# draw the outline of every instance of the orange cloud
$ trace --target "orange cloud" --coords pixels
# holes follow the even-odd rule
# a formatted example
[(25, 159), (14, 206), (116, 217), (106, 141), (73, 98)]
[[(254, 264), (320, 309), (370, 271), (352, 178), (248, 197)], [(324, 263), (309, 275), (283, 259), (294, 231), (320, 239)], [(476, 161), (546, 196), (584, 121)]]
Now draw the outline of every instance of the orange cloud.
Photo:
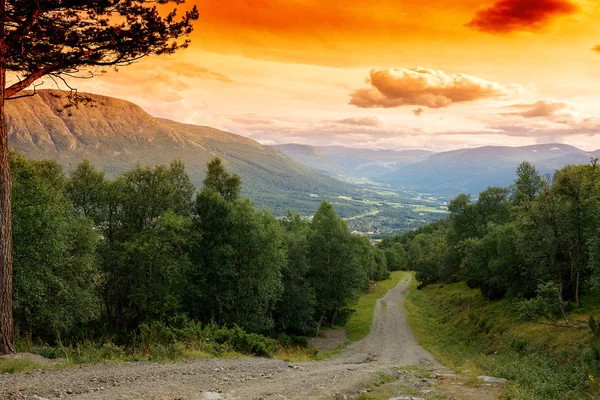
[(595, 52), (600, 54), (600, 45), (596, 45), (592, 47), (591, 50)]
[(556, 17), (575, 13), (579, 10), (578, 6), (569, 0), (499, 0), (489, 8), (485, 8), (479, 11), (467, 26), (481, 31), (499, 34), (517, 31), (537, 31), (544, 27)]
[(526, 118), (551, 117), (555, 116), (559, 114), (564, 114), (570, 111), (574, 111), (575, 109), (574, 105), (570, 102), (554, 100), (542, 100), (544, 101), (539, 101), (533, 104), (526, 104), (511, 106), (511, 108), (517, 108), (523, 110), (514, 114), (520, 115)]
[(332, 120), (322, 121), (320, 122), (326, 123), (330, 123), (344, 125), (366, 127), (379, 127), (382, 123), (381, 118), (377, 117), (361, 117), (357, 118), (348, 118), (336, 120)]
[(423, 109), (419, 107), (419, 108), (413, 110), (412, 112), (415, 116), (420, 117), (424, 112), (424, 110)]
[(505, 97), (523, 89), (518, 85), (503, 86), (499, 83), (464, 74), (448, 75), (442, 71), (417, 67), (413, 69), (405, 69), (401, 68), (372, 70), (367, 81), (372, 87), (358, 90), (351, 94), (350, 104), (363, 108), (390, 108), (410, 105), (422, 106), (430, 108), (442, 108), (447, 107), (454, 103), (469, 102), (484, 99)]
[(221, 73), (213, 71), (189, 62), (173, 61), (165, 64), (165, 68), (170, 72), (183, 77), (200, 79), (215, 80), (226, 83), (232, 83), (233, 81), (227, 76)]

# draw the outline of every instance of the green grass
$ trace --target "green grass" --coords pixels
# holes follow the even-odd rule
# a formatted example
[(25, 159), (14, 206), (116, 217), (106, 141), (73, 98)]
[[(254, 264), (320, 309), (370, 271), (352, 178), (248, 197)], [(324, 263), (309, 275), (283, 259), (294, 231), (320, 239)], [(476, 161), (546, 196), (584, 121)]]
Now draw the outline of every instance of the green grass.
[(104, 362), (136, 362), (140, 361), (153, 362), (168, 362), (186, 360), (193, 360), (209, 358), (237, 358), (250, 356), (235, 351), (225, 350), (217, 353), (204, 349), (200, 343), (182, 343), (178, 342), (171, 345), (165, 345), (158, 343), (152, 345), (150, 352), (132, 348), (126, 349), (111, 343), (99, 344), (87, 341), (68, 347), (45, 347), (37, 351), (29, 344), (23, 346), (24, 341), (20, 341), (16, 344), (18, 352), (28, 352), (41, 355), (52, 359), (56, 358), (61, 361), (52, 364), (40, 363), (27, 360), (0, 360), (0, 373), (13, 373), (37, 370), (52, 370), (66, 368), (81, 364)]
[(346, 323), (347, 337), (347, 342), (351, 343), (362, 339), (368, 335), (370, 331), (370, 327), (372, 323), (377, 300), (384, 296), (388, 290), (396, 286), (402, 280), (408, 279), (408, 273), (401, 271), (394, 271), (388, 280), (377, 282), (376, 286), (372, 287), (369, 293), (362, 295), (354, 308), (354, 311)]
[[(591, 332), (587, 329), (568, 329), (523, 322), (513, 310), (513, 305), (507, 300), (491, 302), (484, 298), (478, 290), (469, 289), (464, 283), (441, 285), (431, 285), (421, 290), (416, 290), (417, 283), (414, 279), (406, 303), (409, 313), (409, 322), (419, 343), (432, 353), (441, 362), (458, 371), (470, 370), (473, 376), (484, 374), (510, 379), (511, 383), (505, 387), (504, 399), (543, 400), (589, 399), (598, 397), (600, 386), (594, 381), (600, 372), (598, 356), (594, 360), (590, 348)], [(572, 315), (571, 320), (585, 319), (585, 314)]]
[(25, 372), (35, 370), (52, 370), (62, 368), (72, 364), (65, 361), (61, 363), (50, 365), (38, 363), (33, 362), (24, 360), (0, 360), (0, 373), (9, 373), (9, 374), (21, 372)]

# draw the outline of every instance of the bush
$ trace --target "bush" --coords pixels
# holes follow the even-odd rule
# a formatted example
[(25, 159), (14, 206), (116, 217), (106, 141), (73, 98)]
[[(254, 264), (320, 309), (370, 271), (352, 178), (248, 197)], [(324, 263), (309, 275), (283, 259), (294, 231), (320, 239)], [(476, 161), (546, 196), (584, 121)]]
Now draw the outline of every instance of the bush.
[(275, 352), (277, 348), (277, 341), (255, 333), (247, 333), (237, 325), (232, 328), (219, 327), (215, 325), (207, 325), (203, 331), (203, 336), (207, 339), (214, 341), (227, 349), (247, 354), (252, 354), (260, 356), (271, 357)]

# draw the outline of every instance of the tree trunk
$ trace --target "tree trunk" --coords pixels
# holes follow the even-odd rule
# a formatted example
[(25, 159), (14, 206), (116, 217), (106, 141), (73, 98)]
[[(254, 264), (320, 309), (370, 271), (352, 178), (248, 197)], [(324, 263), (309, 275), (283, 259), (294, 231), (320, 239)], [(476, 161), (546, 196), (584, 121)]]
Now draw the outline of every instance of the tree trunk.
[(316, 335), (314, 336), (318, 336), (319, 335), (321, 326), (324, 320), (325, 316), (326, 315), (322, 314), (317, 324), (316, 329)]
[(578, 270), (576, 276), (576, 287), (575, 298), (577, 306), (581, 306), (579, 293), (580, 279), (580, 270)]
[(11, 208), (12, 186), (9, 161), (7, 131), (4, 104), (4, 96), (6, 81), (6, 72), (2, 65), (2, 52), (3, 45), (2, 41), (4, 29), (2, 21), (5, 0), (0, 0), (0, 36), (0, 71), (0, 355), (15, 353), (12, 308), (12, 219)]

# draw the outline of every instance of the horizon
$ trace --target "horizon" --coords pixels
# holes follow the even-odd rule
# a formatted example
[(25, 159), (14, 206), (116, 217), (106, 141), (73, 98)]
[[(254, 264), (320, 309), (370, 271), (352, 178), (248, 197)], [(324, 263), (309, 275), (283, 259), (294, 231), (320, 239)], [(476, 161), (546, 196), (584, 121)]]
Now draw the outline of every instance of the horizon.
[(126, 99), (139, 105), (153, 116), (225, 130), (251, 138), (262, 144), (298, 143), (316, 146), (337, 145), (358, 148), (445, 150), (498, 145), (520, 146), (560, 142), (591, 152), (600, 148), (600, 118), (598, 114), (600, 83), (600, 7), (587, 0), (542, 0), (521, 4), (523, 0), (460, 1), (440, 7), (440, 0), (404, 1), (381, 0), (375, 8), (360, 0), (323, 6), (317, 0), (224, 2), (215, 7), (206, 0), (188, 0), (181, 10), (197, 5), (202, 18), (196, 22), (190, 48), (172, 56), (150, 57), (117, 72), (111, 70), (93, 80), (71, 80), (72, 84), (82, 91)]

